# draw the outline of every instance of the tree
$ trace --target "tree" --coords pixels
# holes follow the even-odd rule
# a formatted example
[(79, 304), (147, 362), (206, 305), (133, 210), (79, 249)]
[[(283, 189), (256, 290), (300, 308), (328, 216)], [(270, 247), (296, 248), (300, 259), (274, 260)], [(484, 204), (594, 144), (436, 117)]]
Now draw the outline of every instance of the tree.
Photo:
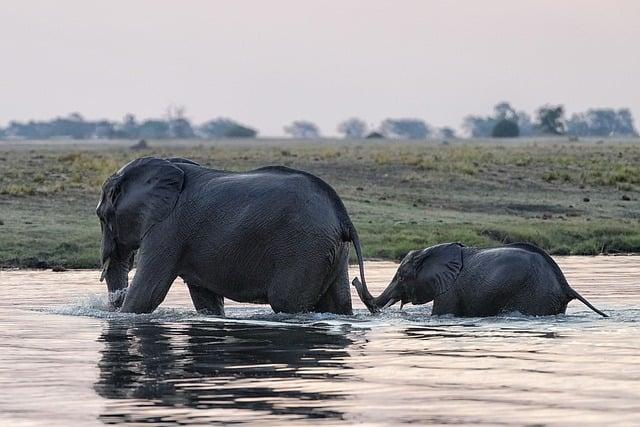
[(438, 130), (438, 135), (440, 138), (447, 139), (453, 139), (457, 138), (456, 133), (454, 129), (449, 127), (443, 127)]
[(95, 131), (95, 124), (90, 122), (86, 122), (82, 116), (78, 113), (72, 113), (63, 118), (58, 118), (50, 122), (49, 131), (49, 136), (58, 137), (69, 137), (75, 139), (86, 139), (92, 136)]
[(171, 137), (169, 124), (166, 121), (150, 119), (145, 121), (139, 125), (136, 133), (140, 138), (153, 139), (165, 139)]
[(499, 120), (510, 120), (514, 122), (518, 120), (518, 115), (513, 107), (507, 102), (504, 101), (499, 103), (494, 106), (494, 114), (493, 118), (498, 121)]
[(621, 109), (617, 111), (610, 109), (590, 109), (586, 112), (573, 114), (567, 122), (567, 133), (577, 136), (596, 136), (600, 137), (617, 136), (629, 137), (638, 135), (633, 123), (633, 119), (629, 109)]
[(129, 113), (124, 116), (122, 126), (117, 129), (121, 132), (121, 137), (128, 138), (136, 138), (139, 136), (137, 135), (138, 125), (135, 116)]
[(564, 112), (564, 107), (561, 105), (546, 105), (539, 108), (537, 112), (537, 120), (536, 127), (544, 134), (561, 135), (565, 133)]
[(520, 132), (518, 124), (514, 120), (505, 118), (499, 120), (493, 128), (491, 136), (498, 138), (514, 138), (519, 136)]
[(238, 124), (234, 124), (225, 132), (224, 136), (230, 138), (255, 138), (257, 135), (257, 130)]
[(431, 135), (432, 132), (430, 127), (422, 120), (418, 119), (385, 119), (380, 126), (381, 132), (388, 137), (404, 139), (423, 139)]
[(363, 120), (356, 118), (350, 118), (340, 123), (337, 128), (338, 132), (344, 135), (344, 138), (359, 139), (363, 138), (367, 135), (368, 129), (367, 124)]
[(300, 120), (302, 121), (295, 121), (289, 125), (284, 127), (284, 131), (288, 134), (295, 138), (311, 139), (320, 137), (320, 132), (318, 127), (314, 123), (307, 121)]
[(497, 123), (501, 120), (505, 119), (514, 121), (518, 120), (516, 111), (509, 103), (504, 101), (495, 105), (493, 109), (494, 112), (492, 116), (486, 116), (486, 117), (470, 115), (464, 118), (462, 127), (471, 137), (478, 138), (484, 138), (492, 136), (493, 131)]
[(206, 122), (197, 129), (199, 135), (209, 138), (238, 137), (252, 138), (257, 136), (257, 130), (251, 128), (240, 124), (231, 119), (225, 118), (218, 118)]
[(493, 111), (493, 115), (485, 117), (469, 115), (464, 119), (462, 128), (471, 136), (478, 138), (493, 136), (493, 132), (497, 124), (502, 120), (508, 120), (516, 123), (519, 129), (519, 136), (529, 136), (534, 134), (535, 130), (530, 117), (525, 111), (517, 111), (507, 102), (503, 101), (495, 105)]
[(489, 117), (484, 117), (469, 115), (464, 118), (462, 126), (465, 130), (471, 137), (478, 138), (488, 137), (491, 136), (492, 131), (495, 126), (496, 122), (495, 118)]
[(196, 137), (191, 124), (188, 119), (184, 118), (176, 118), (169, 121), (169, 133), (171, 138), (176, 138), (180, 139), (191, 138)]
[(198, 127), (198, 134), (205, 137), (210, 138), (222, 138), (235, 123), (233, 120), (225, 118), (218, 118), (207, 121)]
[(91, 135), (95, 138), (102, 139), (109, 139), (114, 137), (115, 129), (114, 123), (106, 120), (102, 120), (95, 123), (93, 135)]
[(519, 130), (519, 136), (531, 136), (535, 134), (535, 128), (530, 116), (525, 111), (518, 111), (517, 114), (517, 122)]
[(170, 105), (166, 111), (166, 117), (169, 127), (169, 134), (171, 138), (193, 138), (195, 134), (189, 120), (185, 116), (185, 108), (181, 106)]

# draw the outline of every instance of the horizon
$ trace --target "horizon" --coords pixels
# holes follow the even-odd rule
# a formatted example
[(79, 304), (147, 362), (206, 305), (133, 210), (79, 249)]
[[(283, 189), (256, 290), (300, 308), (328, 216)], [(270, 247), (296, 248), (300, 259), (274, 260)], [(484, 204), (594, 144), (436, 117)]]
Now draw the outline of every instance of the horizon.
[(8, 60), (0, 72), (3, 103), (0, 107), (0, 127), (12, 121), (45, 120), (78, 112), (88, 119), (121, 120), (126, 113), (134, 113), (138, 119), (161, 118), (169, 105), (185, 106), (187, 118), (197, 124), (216, 117), (228, 117), (258, 129), (263, 137), (283, 137), (283, 127), (296, 119), (315, 122), (325, 137), (335, 136), (338, 122), (356, 116), (375, 126), (386, 118), (420, 118), (435, 127), (449, 126), (459, 131), (465, 115), (490, 115), (494, 105), (503, 100), (533, 116), (536, 108), (546, 104), (564, 104), (567, 117), (590, 108), (630, 108), (637, 128), (640, 121), (640, 90), (635, 81), (640, 72), (640, 58), (630, 50), (640, 41), (639, 4), (628, 0), (602, 3), (591, 0), (580, 3), (580, 8), (547, 0), (514, 3), (498, 0), (479, 3), (438, 1), (424, 2), (357, 1), (304, 4), (289, 0), (262, 3), (247, 1), (215, 3), (199, 2), (161, 4), (149, 1), (96, 5), (74, 0), (52, 3), (29, 1), (5, 7), (6, 22), (0, 30), (0, 48)]

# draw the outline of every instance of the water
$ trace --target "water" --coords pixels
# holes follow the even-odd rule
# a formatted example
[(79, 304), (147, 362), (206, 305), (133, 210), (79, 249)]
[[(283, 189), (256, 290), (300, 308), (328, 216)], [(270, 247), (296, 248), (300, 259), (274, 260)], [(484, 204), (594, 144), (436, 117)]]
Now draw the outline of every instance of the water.
[[(538, 318), (514, 315), (482, 319), (432, 318), (427, 315), (431, 306), (396, 308), (372, 318), (356, 298), (356, 316), (310, 315), (276, 315), (266, 306), (227, 304), (228, 319), (199, 316), (193, 311), (184, 284), (176, 282), (161, 309), (150, 315), (127, 315), (105, 312), (105, 288), (97, 282), (99, 272), (2, 271), (0, 275), (0, 425), (61, 425), (141, 424), (170, 425), (252, 423), (259, 424), (375, 424), (426, 423), (451, 424), (611, 424), (640, 424), (640, 259), (636, 257), (558, 257), (571, 285), (612, 317), (605, 320), (574, 300), (566, 315)], [(396, 269), (393, 263), (369, 262), (367, 268), (371, 291), (378, 293)]]

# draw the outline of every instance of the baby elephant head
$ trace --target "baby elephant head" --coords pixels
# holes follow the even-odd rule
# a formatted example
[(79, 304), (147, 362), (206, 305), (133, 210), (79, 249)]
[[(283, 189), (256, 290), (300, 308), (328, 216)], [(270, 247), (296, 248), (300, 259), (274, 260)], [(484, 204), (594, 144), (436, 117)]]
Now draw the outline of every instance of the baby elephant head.
[(378, 297), (373, 297), (357, 278), (352, 281), (362, 301), (372, 313), (391, 306), (397, 302), (401, 302), (401, 307), (408, 302), (415, 304), (424, 304), (430, 302), (439, 295), (447, 291), (455, 282), (462, 268), (462, 245), (458, 243), (447, 243), (409, 252), (402, 261), (396, 273), (388, 286)]

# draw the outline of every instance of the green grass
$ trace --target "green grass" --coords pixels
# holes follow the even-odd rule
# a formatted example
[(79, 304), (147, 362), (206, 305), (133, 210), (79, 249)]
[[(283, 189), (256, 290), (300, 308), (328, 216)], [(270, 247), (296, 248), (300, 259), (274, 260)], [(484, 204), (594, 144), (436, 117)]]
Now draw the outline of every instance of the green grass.
[(182, 156), (219, 169), (246, 170), (269, 164), (282, 164), (310, 171), (333, 185), (342, 197), (359, 232), (366, 258), (399, 259), (410, 250), (442, 242), (457, 241), (470, 245), (488, 246), (517, 241), (533, 242), (556, 254), (584, 254), (640, 252), (640, 145), (638, 141), (572, 142), (557, 139), (530, 141), (453, 141), (448, 144), (432, 141), (411, 143), (394, 141), (210, 141), (151, 142), (152, 149), (136, 153), (127, 148), (128, 142), (38, 144), (26, 142), (0, 145), (0, 267), (43, 267), (60, 266), (78, 268), (97, 267), (100, 230), (94, 211), (104, 179), (128, 161), (141, 155)]

